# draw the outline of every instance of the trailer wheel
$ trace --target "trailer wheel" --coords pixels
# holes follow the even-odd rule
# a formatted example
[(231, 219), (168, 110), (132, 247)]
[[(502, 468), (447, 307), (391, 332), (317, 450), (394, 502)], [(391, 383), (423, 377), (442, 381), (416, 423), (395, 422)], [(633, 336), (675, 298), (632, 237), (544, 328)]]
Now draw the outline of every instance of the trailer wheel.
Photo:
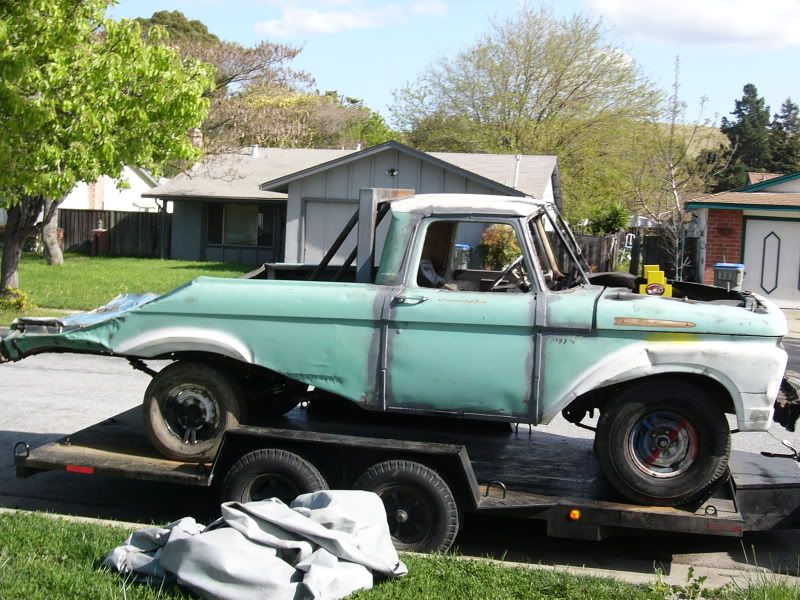
[(393, 542), (397, 550), (421, 552), (445, 552), (451, 547), (459, 529), (459, 518), (458, 509), (454, 496), (444, 479), (431, 469), (419, 463), (405, 460), (392, 460), (372, 465), (355, 483), (353, 488), (375, 492), (383, 501)]
[(730, 451), (730, 430), (724, 414), (703, 389), (689, 383), (660, 381), (657, 385), (643, 383), (629, 387), (617, 398), (608, 404), (599, 419), (596, 435), (597, 456), (607, 478), (620, 493), (638, 503), (665, 506), (685, 505), (706, 497), (725, 475)]
[(288, 504), (299, 495), (316, 491), (329, 489), (327, 482), (321, 474), (311, 463), (294, 453), (279, 449), (262, 449), (245, 454), (235, 463), (225, 478), (223, 484), (223, 501), (251, 502), (276, 497)]
[(147, 435), (156, 448), (167, 458), (189, 462), (203, 462), (212, 459), (226, 430), (239, 423), (241, 415), (239, 400), (241, 393), (237, 383), (207, 364), (180, 361), (167, 366), (154, 376), (145, 392), (144, 403), (144, 419)]

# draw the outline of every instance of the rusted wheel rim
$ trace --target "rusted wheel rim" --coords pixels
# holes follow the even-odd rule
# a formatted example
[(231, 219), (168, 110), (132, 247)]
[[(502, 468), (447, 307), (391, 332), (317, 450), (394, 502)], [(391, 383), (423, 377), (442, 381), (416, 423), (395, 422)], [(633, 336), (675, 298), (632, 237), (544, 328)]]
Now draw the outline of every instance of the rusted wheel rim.
[(699, 449), (698, 435), (693, 424), (682, 414), (667, 410), (661, 410), (646, 414), (633, 425), (628, 437), (628, 452), (634, 464), (646, 475), (658, 478), (672, 478), (685, 473), (695, 462)]

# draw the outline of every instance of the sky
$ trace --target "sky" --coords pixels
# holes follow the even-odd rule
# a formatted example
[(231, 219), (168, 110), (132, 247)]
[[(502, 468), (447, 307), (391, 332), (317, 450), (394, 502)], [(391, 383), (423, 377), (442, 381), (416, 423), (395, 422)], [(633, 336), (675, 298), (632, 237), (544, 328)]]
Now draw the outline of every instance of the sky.
[[(361, 98), (367, 106), (389, 118), (393, 91), (412, 81), (432, 62), (443, 56), (454, 56), (490, 29), (493, 20), (501, 22), (518, 12), (523, 0), (122, 0), (109, 12), (113, 18), (147, 17), (157, 10), (180, 10), (192, 19), (201, 19), (218, 37), (250, 46), (264, 39), (303, 47), (293, 66), (311, 74), (319, 91), (335, 90), (346, 96)], [(600, 17), (608, 31), (608, 40), (628, 53), (654, 82), (666, 90), (673, 82), (675, 56), (680, 57), (680, 96), (688, 104), (687, 118), (718, 121), (730, 114), (746, 83), (754, 83), (774, 114), (787, 97), (800, 102), (800, 81), (796, 76), (800, 58), (800, 0), (560, 0), (546, 3), (559, 17), (580, 13)], [(537, 7), (539, 3), (527, 0), (527, 6)], [(707, 98), (701, 112), (701, 98)]]

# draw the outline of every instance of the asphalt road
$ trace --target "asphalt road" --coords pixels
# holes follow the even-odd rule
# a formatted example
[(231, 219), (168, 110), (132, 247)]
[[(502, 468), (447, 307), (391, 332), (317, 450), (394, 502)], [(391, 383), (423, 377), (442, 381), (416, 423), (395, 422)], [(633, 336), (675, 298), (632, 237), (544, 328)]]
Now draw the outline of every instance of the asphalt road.
[[(215, 489), (186, 488), (158, 483), (45, 472), (25, 480), (14, 479), (12, 448), (18, 440), (36, 447), (138, 405), (150, 377), (131, 369), (124, 360), (89, 356), (44, 355), (0, 366), (0, 506), (32, 509), (141, 522), (165, 522), (188, 514), (206, 522), (214, 516), (217, 499)], [(665, 535), (615, 539), (594, 543), (547, 538), (538, 522), (469, 516), (457, 541), (460, 553), (537, 563), (612, 568), (624, 573), (652, 573), (655, 565), (668, 574), (682, 564), (712, 568), (753, 570), (755, 564), (777, 572), (800, 575), (800, 530), (746, 536), (744, 540), (705, 537)], [(800, 432), (791, 434), (776, 425), (769, 433), (735, 434), (733, 444), (735, 449), (782, 451), (781, 438), (800, 446)], [(585, 437), (592, 434), (560, 420), (542, 429), (557, 434)], [(800, 379), (800, 338), (784, 342), (791, 356), (789, 370)]]

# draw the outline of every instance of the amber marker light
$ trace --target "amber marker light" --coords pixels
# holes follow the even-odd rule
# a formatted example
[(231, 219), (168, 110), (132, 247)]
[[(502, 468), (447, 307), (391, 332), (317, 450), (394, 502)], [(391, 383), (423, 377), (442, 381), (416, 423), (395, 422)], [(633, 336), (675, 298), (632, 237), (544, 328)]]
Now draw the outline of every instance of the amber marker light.
[(578, 509), (573, 509), (569, 511), (568, 515), (569, 519), (573, 521), (577, 521), (581, 519), (582, 514), (580, 510)]

